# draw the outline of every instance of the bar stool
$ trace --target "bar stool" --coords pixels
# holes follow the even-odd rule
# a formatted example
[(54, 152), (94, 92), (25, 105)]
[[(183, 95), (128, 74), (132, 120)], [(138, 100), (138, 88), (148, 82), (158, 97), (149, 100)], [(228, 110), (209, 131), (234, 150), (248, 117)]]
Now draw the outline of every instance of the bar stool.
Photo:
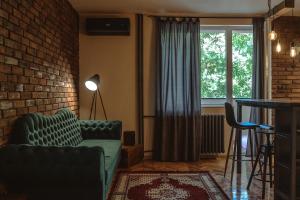
[[(254, 166), (253, 149), (253, 144), (251, 134), (251, 130), (253, 130), (255, 134), (255, 129), (260, 125), (250, 122), (237, 122), (234, 114), (234, 110), (232, 105), (226, 101), (225, 106), (225, 110), (226, 120), (229, 126), (231, 126), (231, 131), (229, 143), (227, 153), (225, 166), (224, 175), (225, 178), (226, 174), (228, 165), (228, 161), (230, 157), (232, 159), (231, 178), (231, 182), (232, 184), (234, 170), (235, 162), (236, 161), (237, 161), (236, 157), (237, 139), (237, 134), (235, 134), (234, 145), (234, 150), (233, 155), (230, 155), (230, 151), (232, 143), (234, 129), (244, 130), (248, 130), (248, 137), (250, 144), (250, 154), (251, 158), (247, 160), (241, 160), (244, 161), (251, 161), (252, 167)], [(255, 135), (255, 141), (258, 145), (258, 141), (256, 133)]]
[[(250, 176), (247, 187), (247, 190), (249, 190), (252, 182), (252, 179), (257, 176), (261, 175), (263, 179), (255, 178), (258, 180), (262, 181), (262, 199), (266, 198), (265, 197), (265, 191), (266, 183), (269, 182), (270, 184), (270, 188), (272, 188), (273, 184), (273, 168), (272, 164), (274, 151), (274, 146), (272, 141), (271, 143), (271, 138), (275, 133), (273, 130), (273, 128), (269, 126), (269, 128), (263, 127), (265, 129), (261, 129), (257, 130), (257, 133), (259, 133), (263, 134), (266, 138), (266, 143), (262, 144), (259, 149), (258, 153), (256, 157), (255, 163)], [(255, 175), (256, 168), (258, 163), (261, 163), (262, 167)], [(269, 180), (266, 179), (267, 173), (267, 165), (269, 168)], [(263, 162), (261, 162), (261, 157), (263, 158)]]

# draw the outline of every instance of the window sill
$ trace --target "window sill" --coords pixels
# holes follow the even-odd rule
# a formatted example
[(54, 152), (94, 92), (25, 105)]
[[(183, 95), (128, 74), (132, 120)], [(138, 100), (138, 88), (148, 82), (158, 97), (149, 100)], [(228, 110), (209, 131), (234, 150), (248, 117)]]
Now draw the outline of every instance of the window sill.
[[(219, 108), (224, 107), (224, 104), (227, 100), (224, 98), (202, 98), (201, 101), (201, 107), (206, 108)], [(233, 98), (233, 100), (240, 99), (251, 99), (249, 98)]]
[(224, 104), (202, 104), (201, 107), (204, 108), (219, 108), (224, 107)]
[(226, 102), (226, 98), (202, 98), (201, 101), (201, 105), (202, 107), (213, 108), (215, 107), (216, 108), (224, 107), (224, 103)]

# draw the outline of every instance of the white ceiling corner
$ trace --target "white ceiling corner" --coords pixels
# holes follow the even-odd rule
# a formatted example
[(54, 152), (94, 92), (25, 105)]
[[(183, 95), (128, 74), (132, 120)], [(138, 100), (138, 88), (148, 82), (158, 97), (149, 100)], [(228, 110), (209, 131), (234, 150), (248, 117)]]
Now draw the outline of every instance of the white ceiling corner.
[[(75, 9), (80, 13), (134, 13), (157, 14), (163, 15), (164, 14), (186, 14), (190, 15), (213, 16), (258, 16), (262, 15), (268, 11), (267, 0), (69, 0)], [(300, 0), (295, 0), (295, 14), (298, 15), (300, 14)], [(272, 0), (272, 6), (276, 5), (283, 0)]]

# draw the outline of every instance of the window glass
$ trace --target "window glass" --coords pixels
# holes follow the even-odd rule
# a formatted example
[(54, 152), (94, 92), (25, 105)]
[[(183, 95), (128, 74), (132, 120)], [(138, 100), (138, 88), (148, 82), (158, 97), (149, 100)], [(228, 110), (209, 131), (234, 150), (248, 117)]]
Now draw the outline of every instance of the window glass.
[(206, 31), (205, 30), (201, 32), (201, 90), (201, 94), (202, 98), (226, 98), (226, 50), (225, 31), (220, 30), (214, 31), (216, 30), (210, 31), (212, 30)]
[(251, 98), (252, 86), (252, 77), (253, 55), (253, 36), (252, 32), (240, 31), (232, 31), (232, 68), (233, 66), (232, 73), (232, 82), (233, 86), (232, 90), (233, 98)]

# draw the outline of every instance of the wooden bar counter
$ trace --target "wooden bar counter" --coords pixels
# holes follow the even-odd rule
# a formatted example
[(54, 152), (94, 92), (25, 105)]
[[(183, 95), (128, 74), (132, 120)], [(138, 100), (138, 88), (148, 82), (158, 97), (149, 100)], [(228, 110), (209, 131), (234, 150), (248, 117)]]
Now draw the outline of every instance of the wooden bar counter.
[[(241, 121), (242, 111), (242, 106), (258, 107), (262, 108), (273, 109), (275, 110), (275, 141), (274, 146), (275, 150), (274, 161), (274, 179), (275, 183), (274, 188), (274, 200), (300, 200), (300, 101), (287, 100), (245, 99), (237, 99), (237, 115), (238, 121)], [(240, 130), (238, 133), (238, 155), (240, 154), (242, 148), (241, 143), (242, 136)], [(238, 157), (237, 167), (238, 173), (242, 173), (241, 164), (241, 156)]]

